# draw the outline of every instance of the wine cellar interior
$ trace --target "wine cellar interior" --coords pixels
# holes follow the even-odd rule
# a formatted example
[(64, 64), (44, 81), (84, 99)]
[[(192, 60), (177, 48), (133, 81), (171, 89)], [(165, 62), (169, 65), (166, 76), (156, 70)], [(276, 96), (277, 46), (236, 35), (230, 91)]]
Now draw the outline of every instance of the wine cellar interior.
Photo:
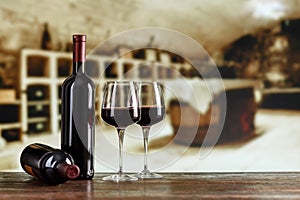
[[(168, 99), (167, 119), (152, 130), (155, 136), (150, 144), (155, 150), (152, 159), (158, 169), (170, 155), (176, 154), (178, 161), (171, 160), (162, 171), (288, 171), (300, 169), (300, 160), (297, 156), (299, 152), (300, 84), (300, 0), (288, 2), (273, 0), (264, 6), (265, 10), (259, 12), (261, 5), (258, 0), (248, 0), (247, 3), (236, 0), (231, 1), (233, 6), (212, 3), (208, 0), (192, 1), (190, 5), (179, 2), (177, 6), (171, 6), (171, 1), (149, 3), (132, 0), (108, 2), (90, 1), (83, 9), (74, 5), (77, 0), (63, 2), (55, 1), (51, 3), (35, 1), (27, 2), (16, 0), (0, 4), (0, 19), (2, 23), (0, 37), (0, 157), (3, 161), (0, 165), (0, 170), (19, 170), (18, 157), (22, 148), (30, 142), (46, 142), (58, 147), (60, 138), (61, 83), (72, 71), (72, 34), (82, 32), (88, 34), (87, 51), (87, 72), (96, 84), (96, 112), (97, 130), (96, 150), (99, 160), (96, 171), (110, 171), (110, 167), (102, 164), (101, 160), (109, 160), (112, 154), (102, 155), (107, 151), (105, 142), (109, 141), (115, 144), (115, 132), (102, 121), (99, 113), (104, 83), (113, 80), (157, 80), (177, 89), (183, 89), (179, 79), (188, 80), (202, 99), (209, 98), (215, 104), (199, 114), (192, 103)], [(222, 111), (218, 106), (223, 99), (217, 94), (207, 97), (202, 88), (203, 83), (210, 85), (216, 77), (213, 70), (216, 65), (224, 83), (228, 112), (224, 114), (226, 119), (220, 141), (205, 159), (199, 160), (199, 150), (210, 124), (216, 125), (219, 121), (211, 121), (213, 116), (222, 115)], [(195, 54), (195, 49), (184, 49), (184, 43), (179, 47), (165, 41), (160, 35), (148, 34), (142, 40), (131, 38), (126, 41), (119, 41), (99, 50), (98, 45), (124, 31), (145, 27), (160, 27), (181, 32), (200, 44), (204, 50), (202, 55)], [(128, 151), (141, 153), (137, 141), (131, 140), (139, 129), (132, 127), (127, 132), (133, 135), (126, 146)], [(167, 46), (184, 50), (189, 59), (168, 50)], [(240, 18), (247, 19), (246, 23), (231, 14), (235, 8), (241, 8)], [(196, 131), (196, 137), (186, 146), (190, 131)], [(95, 7), (104, 12), (102, 17), (97, 17), (92, 11)], [(272, 4), (282, 6), (283, 14), (276, 10), (272, 13)], [(160, 158), (155, 157), (155, 153), (165, 148)], [(144, 17), (138, 20), (134, 15), (144, 13)], [(173, 15), (166, 12), (168, 5)], [(143, 44), (146, 48), (135, 49)], [(178, 137), (174, 137), (176, 131), (180, 133)], [(47, 8), (46, 15), (41, 11)], [(79, 22), (83, 24), (79, 26), (74, 23)], [(82, 12), (84, 16), (76, 16)], [(182, 91), (184, 97), (187, 91)], [(181, 4), (182, 10), (177, 9)], [(264, 16), (267, 12), (271, 16)], [(181, 114), (178, 110), (181, 105)]]

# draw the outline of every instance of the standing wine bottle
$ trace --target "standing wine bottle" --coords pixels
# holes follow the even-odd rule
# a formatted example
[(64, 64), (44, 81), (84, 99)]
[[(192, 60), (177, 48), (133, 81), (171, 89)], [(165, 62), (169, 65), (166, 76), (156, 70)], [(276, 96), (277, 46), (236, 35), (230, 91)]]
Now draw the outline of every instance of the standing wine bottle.
[(73, 69), (72, 73), (64, 82), (62, 86), (61, 128), (61, 149), (71, 154), (75, 162), (75, 164), (79, 166), (81, 172), (79, 178), (80, 179), (92, 179), (94, 175), (94, 166), (93, 155), (94, 151), (95, 117), (95, 86), (92, 80), (87, 75), (85, 71), (85, 65), (86, 57), (85, 53), (86, 35), (73, 35)]
[(48, 23), (45, 23), (44, 25), (44, 29), (42, 34), (41, 49), (47, 50), (51, 50), (51, 38), (48, 28)]
[(53, 148), (49, 146), (37, 143), (29, 145), (22, 151), (20, 159), (21, 165), (25, 172), (26, 172), (34, 177), (39, 179), (44, 182), (51, 185), (55, 185), (63, 183), (69, 179), (74, 179), (79, 176), (80, 170), (74, 163), (72, 156), (61, 150)]

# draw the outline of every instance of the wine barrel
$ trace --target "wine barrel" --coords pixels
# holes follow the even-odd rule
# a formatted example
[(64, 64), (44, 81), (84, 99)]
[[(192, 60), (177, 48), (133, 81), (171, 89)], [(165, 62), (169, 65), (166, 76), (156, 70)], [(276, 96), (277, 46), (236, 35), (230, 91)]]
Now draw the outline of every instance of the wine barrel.
[[(254, 96), (254, 87), (247, 87), (243, 88), (236, 88), (225, 90), (226, 100), (226, 110), (223, 102), (221, 100), (222, 93), (214, 96), (210, 108), (206, 113), (202, 114), (195, 110), (192, 106), (185, 102), (180, 102), (176, 100), (172, 100), (169, 105), (169, 111), (171, 122), (173, 128), (174, 142), (187, 145), (200, 146), (204, 144), (203, 142), (206, 136), (205, 145), (214, 145), (216, 140), (218, 144), (228, 142), (237, 141), (250, 136), (254, 134), (255, 130), (255, 126), (254, 122), (257, 106)], [(222, 124), (222, 116), (225, 116), (225, 120)]]

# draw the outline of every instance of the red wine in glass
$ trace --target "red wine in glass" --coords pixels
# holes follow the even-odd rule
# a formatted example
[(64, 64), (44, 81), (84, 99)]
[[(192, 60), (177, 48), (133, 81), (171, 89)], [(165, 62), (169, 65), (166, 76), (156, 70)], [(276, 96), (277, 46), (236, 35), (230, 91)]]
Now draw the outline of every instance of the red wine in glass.
[(108, 181), (120, 182), (121, 181), (131, 181), (138, 180), (137, 178), (123, 173), (123, 143), (125, 131), (126, 127), (139, 121), (140, 117), (140, 113), (138, 105), (137, 93), (137, 89), (136, 84), (132, 81), (116, 81), (112, 82), (107, 82), (104, 88), (103, 100), (102, 102), (101, 117), (104, 121), (110, 125), (115, 126), (118, 132), (119, 146), (119, 170), (116, 174), (108, 176), (103, 178), (103, 180)]
[(139, 124), (141, 126), (147, 127), (147, 126), (149, 127), (163, 120), (165, 115), (165, 107), (163, 106), (141, 106), (140, 109), (141, 115), (140, 120), (136, 123)]
[(118, 107), (112, 107), (110, 108), (102, 108), (101, 112), (101, 116), (104, 121), (109, 124), (115, 127), (126, 127), (137, 122), (139, 119), (140, 118), (136, 115), (134, 115), (134, 109), (129, 107), (122, 108)]
[(148, 157), (147, 159), (148, 151), (148, 139), (151, 126), (163, 120), (165, 115), (165, 107), (163, 93), (163, 87), (160, 83), (154, 82), (138, 82), (138, 94), (140, 114), (140, 120), (136, 123), (141, 126), (143, 132), (144, 150), (144, 169), (140, 172), (135, 175), (136, 177), (144, 179), (162, 178), (162, 175), (154, 173), (149, 171), (148, 166)]

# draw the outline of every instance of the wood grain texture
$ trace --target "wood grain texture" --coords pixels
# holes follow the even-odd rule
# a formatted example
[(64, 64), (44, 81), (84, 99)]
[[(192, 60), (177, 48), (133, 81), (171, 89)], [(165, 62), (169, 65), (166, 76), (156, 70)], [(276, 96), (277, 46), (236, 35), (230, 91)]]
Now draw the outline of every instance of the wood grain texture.
[(300, 199), (300, 172), (264, 173), (165, 173), (163, 179), (149, 180), (140, 180), (132, 182), (122, 182), (118, 183), (102, 181), (102, 177), (108, 174), (96, 174), (94, 179), (89, 181), (83, 180), (72, 180), (60, 185), (54, 186), (45, 185), (39, 181), (31, 178), (30, 176), (24, 173), (8, 172), (0, 172), (0, 199), (16, 199), (20, 198), (25, 199), (98, 199), (102, 198), (107, 199), (123, 198), (128, 199), (219, 199)]

